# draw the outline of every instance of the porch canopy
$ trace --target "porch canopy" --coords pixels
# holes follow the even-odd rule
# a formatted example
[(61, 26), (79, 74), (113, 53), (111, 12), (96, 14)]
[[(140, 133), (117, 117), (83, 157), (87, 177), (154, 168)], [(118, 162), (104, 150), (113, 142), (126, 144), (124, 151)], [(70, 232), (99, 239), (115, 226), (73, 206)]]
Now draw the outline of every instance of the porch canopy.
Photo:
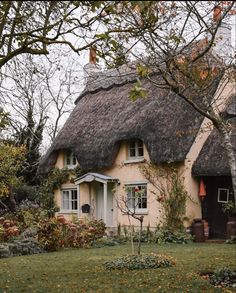
[(118, 182), (118, 179), (113, 178), (110, 176), (105, 175), (98, 173), (87, 173), (79, 177), (74, 180), (75, 184), (79, 185), (80, 184), (84, 182), (89, 182), (96, 181), (106, 184), (104, 183), (111, 182)]
[(107, 224), (107, 199), (108, 189), (107, 185), (109, 181), (110, 182), (118, 183), (119, 180), (110, 176), (105, 175), (98, 173), (87, 173), (77, 178), (74, 181), (77, 186), (78, 190), (78, 194), (79, 192), (79, 187), (81, 183), (90, 183), (94, 181), (95, 181), (99, 182), (103, 184), (103, 214), (105, 224)]

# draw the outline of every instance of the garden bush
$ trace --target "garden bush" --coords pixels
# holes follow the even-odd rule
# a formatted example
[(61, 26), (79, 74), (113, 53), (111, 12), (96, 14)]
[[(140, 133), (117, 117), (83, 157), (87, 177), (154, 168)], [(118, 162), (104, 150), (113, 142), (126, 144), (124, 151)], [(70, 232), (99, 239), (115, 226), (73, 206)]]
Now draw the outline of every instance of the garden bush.
[(115, 269), (120, 270), (125, 269), (129, 270), (150, 269), (162, 268), (169, 267), (175, 265), (175, 262), (173, 258), (168, 256), (155, 254), (150, 254), (146, 255), (127, 255), (120, 258), (115, 259), (115, 260), (105, 262), (104, 265), (105, 269), (109, 270), (113, 270)]
[(230, 268), (225, 267), (214, 271), (210, 276), (210, 283), (214, 285), (215, 286), (225, 286), (223, 287), (231, 286), (236, 288), (236, 272), (230, 269)]
[(107, 246), (114, 246), (122, 244), (121, 240), (120, 242), (120, 236), (119, 238), (113, 237), (105, 237), (101, 238), (94, 242), (93, 245), (94, 248), (99, 248)]
[(43, 209), (37, 204), (28, 200), (26, 200), (21, 202), (14, 213), (9, 213), (9, 212), (4, 214), (4, 218), (8, 220), (12, 221), (16, 224), (20, 231), (20, 233), (24, 231), (26, 229), (32, 227), (36, 227), (37, 223), (42, 219), (44, 219), (47, 215), (46, 211)]
[[(193, 236), (183, 230), (178, 231), (174, 232), (171, 231), (158, 226), (155, 230), (152, 230), (148, 227), (142, 231), (141, 238), (141, 242), (146, 243), (159, 243), (157, 244), (167, 243), (186, 244), (192, 242), (193, 240)], [(130, 229), (133, 229), (133, 240), (134, 242), (138, 242), (139, 238), (139, 232), (134, 230), (133, 226), (129, 228), (126, 228), (126, 232), (122, 237), (121, 233), (118, 237), (120, 239), (124, 242), (126, 242), (130, 241), (130, 236), (131, 234)]]
[(65, 219), (62, 215), (57, 217), (44, 219), (38, 223), (38, 239), (40, 243), (41, 243), (45, 250), (50, 251), (54, 251), (64, 247), (87, 248), (91, 247), (95, 241), (103, 237), (105, 233), (105, 225), (103, 221), (92, 220), (87, 222), (80, 222), (78, 221), (74, 223)]
[(171, 243), (182, 244), (186, 244), (192, 241), (193, 239), (192, 235), (191, 235), (188, 233), (182, 231), (176, 232), (172, 232), (169, 230), (160, 228), (156, 230), (151, 239), (151, 242), (162, 244), (160, 243)]
[(228, 244), (236, 244), (236, 235), (232, 236), (231, 235), (230, 239), (227, 239), (226, 242)]
[(40, 221), (37, 225), (37, 234), (39, 243), (41, 244), (46, 251), (55, 251), (62, 247), (64, 247), (64, 243), (65, 239), (63, 233), (63, 227), (60, 223), (57, 218), (48, 218)]
[(18, 227), (17, 226), (16, 222), (12, 220), (6, 219), (3, 217), (1, 217), (0, 220), (0, 242), (4, 242), (11, 241), (12, 239), (20, 234), (20, 231)]

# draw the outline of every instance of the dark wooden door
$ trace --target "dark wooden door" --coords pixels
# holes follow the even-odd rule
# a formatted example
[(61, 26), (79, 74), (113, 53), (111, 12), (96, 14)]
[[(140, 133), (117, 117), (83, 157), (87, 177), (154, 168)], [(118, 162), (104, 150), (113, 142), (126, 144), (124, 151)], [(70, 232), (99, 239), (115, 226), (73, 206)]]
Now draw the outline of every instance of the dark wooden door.
[(228, 200), (233, 200), (232, 185), (230, 177), (216, 176), (218, 177), (204, 177), (203, 179), (206, 186), (206, 193), (207, 193), (206, 197), (202, 203), (203, 220), (204, 218), (208, 221), (210, 229), (210, 238), (226, 238), (226, 230), (227, 216), (222, 210), (223, 202), (220, 202), (226, 198), (228, 193)]

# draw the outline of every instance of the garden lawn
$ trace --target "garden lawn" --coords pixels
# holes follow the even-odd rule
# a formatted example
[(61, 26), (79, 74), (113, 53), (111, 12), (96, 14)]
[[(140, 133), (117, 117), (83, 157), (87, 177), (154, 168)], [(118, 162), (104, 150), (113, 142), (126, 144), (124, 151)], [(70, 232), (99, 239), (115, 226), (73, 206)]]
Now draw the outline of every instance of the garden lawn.
[(103, 262), (120, 256), (130, 252), (130, 245), (124, 245), (89, 249), (67, 250), (51, 253), (47, 253), (39, 255), (17, 257), (6, 259), (0, 259), (0, 292), (12, 292), (16, 293), (25, 292), (36, 293), (63, 292), (69, 293), (78, 292), (84, 293), (107, 292), (113, 293), (142, 292), (166, 292), (170, 293), (177, 292), (179, 293), (184, 292), (208, 293), (213, 292), (236, 292), (231, 289), (216, 288), (211, 285), (198, 274), (203, 271), (211, 271), (217, 268), (228, 266), (235, 269), (236, 259), (236, 249), (234, 245), (224, 244), (200, 244), (196, 244), (180, 245), (176, 244), (160, 245), (143, 245), (142, 252), (147, 253), (154, 252), (168, 255), (174, 257), (177, 261), (176, 266), (170, 268), (129, 271), (105, 271), (102, 265)]

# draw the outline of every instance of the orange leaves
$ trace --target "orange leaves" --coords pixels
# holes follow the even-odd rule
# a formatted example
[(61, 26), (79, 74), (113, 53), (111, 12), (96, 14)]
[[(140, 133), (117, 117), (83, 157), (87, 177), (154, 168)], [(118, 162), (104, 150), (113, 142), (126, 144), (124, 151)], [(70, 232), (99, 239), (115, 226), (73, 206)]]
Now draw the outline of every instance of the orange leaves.
[(179, 56), (177, 59), (177, 63), (179, 64), (183, 64), (187, 61), (186, 60), (185, 56)]
[(205, 80), (208, 76), (208, 70), (202, 70), (199, 72), (199, 76), (201, 80)]

